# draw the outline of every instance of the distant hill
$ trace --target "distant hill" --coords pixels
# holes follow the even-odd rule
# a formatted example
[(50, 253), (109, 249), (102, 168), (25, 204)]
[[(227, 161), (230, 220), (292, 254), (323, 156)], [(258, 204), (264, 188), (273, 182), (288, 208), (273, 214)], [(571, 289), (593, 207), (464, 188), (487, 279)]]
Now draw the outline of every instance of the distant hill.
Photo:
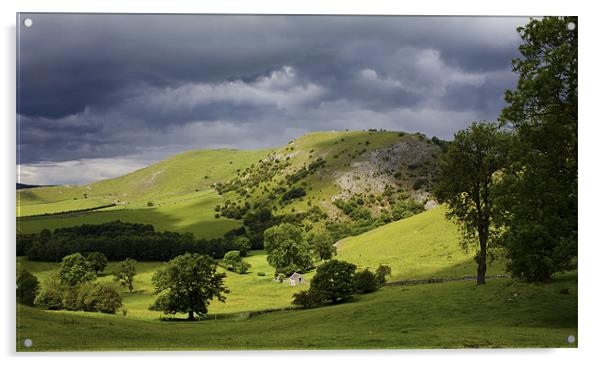
[[(161, 229), (192, 232), (203, 237), (202, 227), (221, 226), (225, 229), (235, 227), (245, 211), (261, 206), (268, 206), (277, 214), (308, 211), (312, 209), (332, 220), (346, 220), (346, 215), (336, 203), (358, 198), (374, 217), (391, 211), (395, 196), (403, 194), (420, 203), (432, 205), (430, 192), (435, 176), (434, 162), (441, 150), (438, 144), (421, 134), (370, 130), (366, 131), (334, 131), (309, 133), (278, 148), (262, 150), (202, 150), (185, 152), (120, 177), (104, 180), (81, 186), (56, 186), (18, 189), (17, 194), (17, 213), (21, 217), (53, 213), (64, 213), (116, 203), (115, 207), (85, 213), (21, 220), (19, 227), (22, 232), (35, 232), (47, 227), (56, 228), (81, 222), (98, 223), (112, 219), (137, 222), (155, 222)], [(223, 230), (212, 230), (212, 235), (216, 235)]]
[[(16, 183), (16, 189), (18, 190), (22, 189), (26, 189), (42, 187), (45, 185), (33, 185), (20, 183)], [(48, 186), (47, 184), (46, 186)]]

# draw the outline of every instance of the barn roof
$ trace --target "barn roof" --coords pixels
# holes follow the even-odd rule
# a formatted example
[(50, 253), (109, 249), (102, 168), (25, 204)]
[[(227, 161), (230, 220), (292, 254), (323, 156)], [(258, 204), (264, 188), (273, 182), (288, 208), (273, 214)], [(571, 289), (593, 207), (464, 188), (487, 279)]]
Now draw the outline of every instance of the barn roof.
[(301, 277), (302, 277), (302, 275), (296, 272), (294, 272), (290, 277), (290, 279), (296, 280), (297, 279)]

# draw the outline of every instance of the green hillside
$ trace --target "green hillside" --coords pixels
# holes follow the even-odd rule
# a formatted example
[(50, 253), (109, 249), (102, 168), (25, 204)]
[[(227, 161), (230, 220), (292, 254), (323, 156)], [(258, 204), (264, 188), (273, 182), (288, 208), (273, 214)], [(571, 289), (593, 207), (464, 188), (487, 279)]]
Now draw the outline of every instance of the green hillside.
[[(247, 261), (252, 265), (249, 273), (244, 275), (227, 272), (226, 285), (230, 290), (225, 303), (216, 302), (210, 303), (208, 319), (200, 322), (158, 321), (162, 314), (147, 309), (154, 300), (151, 276), (163, 264), (155, 262), (139, 263), (132, 295), (120, 287), (127, 314), (106, 315), (98, 313), (41, 310), (22, 306), (18, 306), (17, 335), (19, 351), (126, 350), (241, 349), (373, 348), (553, 347), (577, 346), (566, 341), (567, 336), (577, 334), (577, 273), (559, 276), (554, 282), (544, 285), (524, 284), (511, 279), (494, 279), (484, 286), (476, 287), (474, 281), (406, 286), (387, 286), (372, 294), (358, 295), (350, 303), (307, 310), (289, 310), (292, 294), (308, 286), (290, 287), (287, 282), (279, 283), (272, 280), (273, 269), (267, 264), (265, 252), (253, 251)], [(392, 266), (392, 280), (473, 275), (477, 267), (470, 255), (460, 249), (454, 226), (444, 218), (444, 207), (440, 207), (339, 242), (338, 258), (356, 263), (360, 267), (373, 267), (381, 263)], [(17, 268), (26, 268), (43, 280), (58, 267), (58, 263), (34, 262), (18, 257)], [(20, 345), (25, 338), (33, 339), (34, 346), (29, 349)], [(110, 275), (102, 275), (98, 280), (102, 282), (113, 282)], [(490, 268), (489, 274), (502, 272), (498, 265)], [(255, 316), (250, 312), (281, 309)], [(56, 330), (66, 334), (60, 341), (56, 339)], [(105, 272), (111, 272), (116, 264), (111, 262)], [(313, 271), (303, 275), (311, 280)], [(170, 341), (164, 341), (168, 330)]]
[[(429, 192), (433, 175), (433, 162), (439, 151), (438, 146), (420, 134), (379, 131), (330, 131), (307, 134), (280, 148), (252, 151), (230, 150), (209, 150), (185, 152), (121, 177), (105, 180), (82, 186), (56, 186), (17, 190), (17, 232), (29, 233), (86, 223), (100, 223), (118, 219), (126, 222), (154, 224), (155, 229), (194, 233), (199, 238), (217, 237), (237, 226), (247, 210), (260, 206), (270, 207), (276, 215), (313, 210), (325, 220), (343, 221), (349, 219), (333, 204), (336, 199), (346, 200), (360, 195), (374, 218), (391, 210), (394, 199), (402, 194), (423, 204), (430, 198)], [(108, 204), (116, 204), (111, 208), (94, 209)], [(217, 206), (221, 217), (215, 218)], [(319, 224), (315, 219), (307, 224)]]
[(119, 220), (132, 223), (152, 224), (156, 230), (161, 231), (190, 232), (201, 238), (218, 238), (228, 231), (240, 226), (240, 221), (226, 218), (215, 219), (214, 214), (214, 207), (224, 199), (211, 189), (172, 197), (153, 200), (153, 206), (149, 207), (146, 201), (142, 200), (123, 206), (117, 206), (89, 212), (81, 212), (49, 216), (35, 217), (23, 217), (17, 220), (17, 232), (22, 233), (35, 233), (45, 229), (53, 230), (57, 228), (74, 226), (84, 224), (96, 224)]
[(250, 151), (234, 150), (201, 150), (182, 153), (118, 178), (109, 179), (82, 186), (54, 186), (29, 189), (21, 189), (17, 191), (17, 206), (22, 208), (19, 215), (23, 216), (27, 215), (51, 213), (69, 210), (81, 209), (90, 207), (89, 200), (94, 200), (94, 204), (115, 202), (124, 205), (145, 200), (176, 196), (202, 190), (207, 190), (213, 183), (228, 179), (235, 175), (237, 170), (245, 167), (265, 157), (269, 151), (265, 150)]
[[(476, 266), (471, 253), (467, 253), (460, 247), (454, 225), (445, 219), (443, 206), (431, 210), (403, 220), (389, 224), (361, 235), (345, 239), (338, 243), (338, 254), (336, 258), (351, 262), (361, 267), (369, 267), (374, 269), (381, 263), (392, 267), (392, 276), (388, 281), (415, 279), (445, 278), (475, 275)], [(252, 251), (251, 256), (246, 259), (252, 266), (249, 273), (245, 275), (228, 272), (226, 283), (231, 292), (226, 303), (215, 302), (210, 305), (210, 313), (233, 313), (289, 307), (293, 293), (307, 288), (303, 287), (291, 287), (286, 283), (275, 283), (273, 279), (274, 269), (268, 265), (265, 253), (261, 251)], [(159, 313), (147, 310), (153, 300), (151, 276), (162, 263), (139, 263), (141, 275), (136, 278), (135, 284), (137, 291), (133, 294), (121, 290), (130, 317), (142, 319), (158, 319)], [(50, 271), (58, 269), (58, 263), (41, 263), (18, 258), (18, 268), (26, 268), (44, 280)], [(490, 274), (504, 273), (502, 265), (498, 264), (489, 269)], [(303, 275), (308, 281), (313, 276), (313, 271)], [(106, 276), (98, 280), (110, 282), (112, 277)], [(112, 262), (106, 270), (109, 274), (114, 266)], [(257, 272), (263, 272), (267, 276), (258, 276)]]
[[(457, 234), (457, 227), (445, 218), (445, 206), (439, 206), (428, 211), (403, 220), (391, 223), (355, 237), (349, 237), (338, 242), (338, 258), (344, 260), (355, 263), (362, 267), (368, 267), (374, 269), (380, 264), (390, 265), (392, 269), (392, 280), (423, 279), (457, 277), (469, 275), (476, 275), (476, 264), (473, 258), (476, 251), (472, 250), (467, 252), (460, 246)], [(488, 268), (488, 275), (504, 274), (504, 266), (502, 262), (496, 260), (493, 265)]]

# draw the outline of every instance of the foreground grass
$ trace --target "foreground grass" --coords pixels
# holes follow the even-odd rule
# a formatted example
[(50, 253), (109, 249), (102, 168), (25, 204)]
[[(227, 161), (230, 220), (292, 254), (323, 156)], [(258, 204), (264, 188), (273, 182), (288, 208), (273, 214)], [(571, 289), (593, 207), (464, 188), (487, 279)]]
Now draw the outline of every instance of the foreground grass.
[[(250, 318), (235, 318), (224, 320), (207, 320), (193, 323), (181, 322), (141, 321), (118, 315), (86, 314), (70, 312), (51, 312), (22, 306), (18, 306), (17, 329), (17, 351), (129, 350), (258, 349), (318, 349), (425, 348), (504, 347), (577, 347), (567, 342), (568, 335), (577, 335), (577, 274), (571, 273), (560, 277), (551, 284), (539, 285), (519, 283), (509, 279), (492, 280), (485, 286), (477, 287), (471, 282), (462, 282), (420, 285), (404, 287), (385, 287), (374, 293), (357, 297), (354, 302), (308, 310), (284, 311), (265, 314)], [(33, 341), (32, 348), (25, 348), (22, 344), (27, 337)], [(568, 289), (569, 294), (560, 294), (560, 289)]]

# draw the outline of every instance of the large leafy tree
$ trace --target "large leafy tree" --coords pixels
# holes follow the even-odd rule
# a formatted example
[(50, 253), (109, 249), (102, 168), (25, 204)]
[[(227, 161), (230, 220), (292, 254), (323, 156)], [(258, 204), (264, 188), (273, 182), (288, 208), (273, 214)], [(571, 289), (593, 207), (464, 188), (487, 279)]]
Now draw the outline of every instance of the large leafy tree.
[(79, 253), (74, 253), (63, 258), (60, 265), (59, 276), (62, 285), (73, 286), (92, 281), (96, 279), (96, 275), (91, 265), (87, 259)]
[(288, 223), (284, 223), (267, 229), (264, 233), (264, 246), (267, 253), (267, 260), (270, 265), (275, 268), (275, 275), (282, 274), (289, 275), (296, 271), (300, 272), (304, 272), (312, 268), (311, 249), (304, 236), (302, 228)]
[(314, 256), (320, 260), (328, 260), (332, 258), (332, 256), (336, 254), (336, 248), (334, 245), (335, 241), (331, 234), (326, 230), (317, 230), (309, 233), (305, 236), (309, 245), (313, 252)]
[(216, 297), (220, 302), (225, 302), (224, 294), (229, 292), (224, 285), (225, 273), (217, 273), (217, 264), (213, 259), (205, 255), (187, 253), (176, 257), (167, 263), (165, 267), (158, 270), (153, 276), (152, 280), (155, 287), (155, 294), (159, 295), (155, 302), (150, 309), (161, 311), (167, 314), (188, 313), (188, 320), (194, 320), (194, 314), (203, 315), (207, 313), (209, 302)]
[(571, 268), (577, 255), (577, 137), (578, 121), (577, 98), (577, 17), (547, 17), (540, 20), (534, 20), (518, 30), (523, 42), (519, 49), (522, 56), (513, 61), (513, 69), (519, 76), (517, 88), (506, 92), (505, 99), (509, 104), (502, 112), (500, 119), (503, 124), (514, 129), (517, 137), (512, 157), (513, 163), (504, 175), (504, 192), (502, 202), (506, 210), (504, 240), (508, 258), (508, 269), (514, 276), (531, 281), (548, 281), (553, 273)]
[(353, 278), (356, 270), (356, 265), (344, 261), (334, 260), (330, 260), (318, 267), (315, 276), (311, 279), (310, 286), (310, 292), (316, 297), (323, 301), (328, 301), (335, 303), (352, 297), (354, 292)]
[(86, 258), (90, 264), (90, 265), (95, 272), (96, 276), (106, 268), (108, 261), (107, 257), (102, 253), (100, 252), (91, 252), (86, 255)]
[(509, 135), (490, 123), (481, 122), (472, 124), (469, 128), (456, 133), (446, 152), (442, 155), (439, 162), (440, 174), (435, 193), (439, 200), (447, 203), (448, 208), (447, 217), (457, 222), (462, 239), (462, 243), (465, 248), (473, 245), (477, 247), (476, 261), (478, 265), (477, 272), (477, 284), (484, 284), (487, 266), (488, 253), (492, 253), (492, 243), (497, 231), (497, 221), (499, 216), (494, 197), (495, 175), (506, 166), (509, 141)]

